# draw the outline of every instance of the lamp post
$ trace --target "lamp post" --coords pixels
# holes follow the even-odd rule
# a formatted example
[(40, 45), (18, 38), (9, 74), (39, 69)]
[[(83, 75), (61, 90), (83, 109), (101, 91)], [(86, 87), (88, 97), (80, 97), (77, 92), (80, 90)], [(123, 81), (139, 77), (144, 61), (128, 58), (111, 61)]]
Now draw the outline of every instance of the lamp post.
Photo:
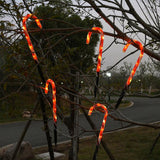
[(108, 72), (106, 74), (108, 78), (108, 99), (110, 102), (110, 84), (111, 74), (112, 73)]

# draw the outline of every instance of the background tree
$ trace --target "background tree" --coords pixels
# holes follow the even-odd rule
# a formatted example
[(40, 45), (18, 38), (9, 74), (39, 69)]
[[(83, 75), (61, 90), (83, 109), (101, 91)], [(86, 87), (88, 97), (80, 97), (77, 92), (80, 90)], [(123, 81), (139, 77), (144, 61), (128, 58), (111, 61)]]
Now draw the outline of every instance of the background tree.
[(155, 69), (154, 64), (150, 62), (147, 63), (147, 68), (148, 74), (147, 79), (149, 83), (149, 88), (148, 93), (151, 94), (152, 88), (152, 84), (153, 86), (152, 82), (153, 84), (153, 78), (154, 80), (156, 70)]
[[(112, 31), (116, 34), (109, 34), (109, 36), (113, 36), (126, 41), (132, 40), (130, 39), (134, 37), (136, 39), (144, 42), (145, 48), (144, 50), (146, 54), (158, 60), (160, 60), (159, 51), (159, 11), (158, 13), (159, 7), (159, 1), (157, 0), (137, 1), (131, 2), (128, 0), (120, 0), (122, 1), (114, 0), (112, 1), (106, 0), (102, 2), (98, 0), (92, 1), (94, 0), (83, 0), (79, 1), (75, 1), (75, 3), (71, 5), (74, 8), (85, 11), (85, 13), (96, 17), (99, 18), (98, 15), (107, 24), (111, 27)], [(55, 3), (53, 2), (58, 2), (57, 0), (53, 0), (49, 2)], [(59, 2), (59, 4), (65, 4), (65, 2)], [(96, 16), (96, 14), (93, 15), (94, 12), (96, 12), (98, 16)], [(120, 44), (122, 41), (117, 40)], [(134, 44), (134, 46), (138, 48), (138, 46)]]
[[(134, 39), (139, 40), (144, 46), (144, 53), (152, 57), (159, 67), (160, 56), (159, 49), (160, 43), (159, 16), (159, 1), (157, 0), (136, 1), (122, 0), (121, 1), (115, 0), (112, 1), (108, 0), (101, 1), (97, 0), (76, 0), (72, 2), (71, 0), (54, 0), (44, 1), (28, 1), (22, 0), (21, 2), (13, 0), (10, 2), (6, 0), (0, 0), (0, 14), (3, 16), (0, 25), (1, 32), (0, 36), (3, 47), (8, 48), (5, 67), (14, 78), (14, 80), (21, 83), (12, 91), (20, 92), (26, 83), (31, 83), (31, 86), (37, 87), (42, 84), (37, 73), (35, 64), (31, 60), (30, 52), (27, 46), (22, 29), (22, 17), (28, 13), (35, 13), (40, 18), (42, 18), (42, 24), (45, 28), (40, 31), (34, 23), (29, 21), (28, 26), (30, 34), (38, 55), (42, 69), (45, 74), (45, 78), (54, 77), (54, 81), (56, 82), (58, 92), (57, 97), (61, 96), (59, 90), (71, 93), (70, 99), (71, 109), (71, 118), (73, 118), (73, 103), (74, 99), (73, 92), (77, 97), (77, 92), (73, 91), (74, 81), (74, 76), (76, 71), (87, 74), (93, 71), (94, 63), (94, 47), (97, 43), (98, 39), (97, 33), (92, 39), (92, 43), (89, 45), (85, 45), (86, 33), (90, 30), (93, 25), (100, 26), (99, 19), (106, 25), (110, 25), (111, 31), (105, 32), (104, 28), (104, 32), (105, 35), (113, 37), (110, 48), (114, 43), (118, 45), (123, 44)], [(103, 146), (109, 157), (113, 160), (114, 158), (109, 150), (102, 141)], [(85, 114), (92, 127), (95, 132), (97, 130), (94, 125)], [(66, 86), (59, 85), (62, 81)], [(111, 110), (118, 113), (112, 109), (114, 106), (110, 105)], [(133, 44), (138, 49), (139, 49), (139, 45)], [(137, 50), (127, 55), (126, 57), (134, 53)], [(113, 67), (117, 65), (121, 60), (118, 61)], [(37, 86), (34, 85), (35, 80), (37, 82)], [(90, 80), (88, 82), (89, 86), (91, 86)], [(126, 118), (125, 120), (133, 123)], [(3, 100), (6, 96), (2, 96)], [(4, 85), (0, 88), (5, 88)], [(93, 105), (96, 101), (94, 99)]]
[(138, 80), (137, 83), (140, 83), (141, 93), (143, 93), (143, 88), (145, 85), (145, 79), (144, 79), (146, 75), (147, 68), (146, 64), (148, 63), (146, 62), (142, 63), (139, 65), (139, 68), (137, 72), (137, 76)]
[[(42, 23), (43, 29), (40, 34), (35, 32), (39, 31), (37, 27), (33, 21), (30, 21), (27, 23), (27, 27), (32, 34), (30, 34), (33, 43), (39, 60), (44, 62), (41, 62), (42, 70), (45, 74), (43, 76), (51, 78), (55, 81), (57, 88), (57, 102), (58, 106), (61, 106), (60, 99), (58, 99), (58, 95), (61, 96), (60, 88), (64, 86), (66, 94), (70, 93), (69, 94), (70, 107), (70, 119), (65, 118), (65, 123), (66, 123), (72, 137), (74, 136), (73, 131), (74, 113), (75, 107), (74, 103), (75, 99), (75, 85), (77, 85), (75, 81), (75, 75), (77, 71), (86, 74), (93, 71), (95, 58), (95, 47), (97, 43), (99, 38), (98, 34), (92, 35), (92, 41), (91, 45), (85, 45), (86, 37), (86, 33), (81, 31), (73, 33), (69, 33), (75, 28), (81, 30), (84, 28), (90, 29), (93, 25), (97, 26), (102, 27), (100, 23), (97, 19), (90, 18), (87, 16), (82, 18), (73, 11), (70, 7), (64, 8), (55, 3), (51, 5), (43, 4), (34, 8), (34, 13), (38, 17), (42, 19)], [(9, 44), (10, 38), (8, 34), (4, 37), (6, 46), (8, 45), (12, 47), (11, 52), (16, 52), (17, 55), (11, 54), (11, 60), (12, 62), (8, 67), (6, 63), (4, 67), (12, 71), (13, 67), (17, 76), (16, 80), (21, 82), (25, 81), (25, 84), (35, 82), (39, 85), (44, 85), (41, 81), (36, 70), (35, 69), (35, 65), (33, 61), (25, 39), (23, 36), (17, 37), (16, 33), (12, 33), (16, 38)], [(12, 12), (12, 18), (15, 18), (17, 26), (21, 26), (21, 21), (22, 15), (21, 11), (26, 9), (30, 12), (27, 4), (23, 0), (24, 6), (21, 5), (22, 8), (17, 8), (16, 2), (12, 5), (8, 5), (8, 10), (13, 10), (10, 8), (14, 7), (16, 15), (20, 15), (15, 17)], [(9, 32), (9, 29), (5, 27), (4, 30)], [(58, 85), (62, 85), (59, 88)], [(70, 158), (72, 160), (72, 154)], [(63, 82), (63, 85), (60, 83)], [(67, 105), (64, 107), (68, 107)], [(61, 41), (58, 43), (56, 42)], [(63, 93), (64, 95), (64, 88)], [(3, 9), (6, 10), (6, 8)]]
[(130, 63), (124, 62), (123, 64), (119, 69), (119, 74), (120, 72), (121, 79), (123, 83), (122, 85), (125, 85), (126, 80), (130, 74), (132, 69), (132, 64)]

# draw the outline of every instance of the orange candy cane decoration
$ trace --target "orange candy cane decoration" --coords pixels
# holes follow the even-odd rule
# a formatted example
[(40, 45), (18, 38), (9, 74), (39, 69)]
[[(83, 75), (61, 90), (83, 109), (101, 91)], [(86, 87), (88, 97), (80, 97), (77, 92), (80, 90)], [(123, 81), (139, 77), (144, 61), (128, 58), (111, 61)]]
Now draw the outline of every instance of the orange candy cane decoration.
[(115, 106), (115, 109), (117, 109), (121, 102), (125, 94), (125, 90), (127, 89), (130, 84), (135, 73), (137, 68), (138, 67), (143, 56), (144, 51), (143, 50), (143, 46), (140, 42), (136, 40), (131, 40), (133, 41), (129, 41), (125, 46), (123, 49), (123, 52), (125, 52), (129, 46), (129, 45), (134, 43), (138, 45), (139, 45), (139, 47), (141, 51), (138, 59), (137, 60), (137, 61), (133, 69), (132, 70), (130, 75), (125, 85), (124, 89), (123, 89), (121, 94)]
[[(102, 57), (102, 52), (103, 48), (104, 36), (103, 30), (99, 27), (93, 27), (92, 30), (97, 30), (101, 35), (100, 43), (99, 50), (98, 60), (97, 67), (97, 72), (99, 73), (100, 72)], [(92, 32), (88, 32), (87, 39), (86, 40), (86, 44), (89, 44), (90, 42), (90, 38), (92, 34)]]
[[(97, 73), (96, 80), (96, 84), (94, 92), (94, 96), (96, 97), (96, 95), (99, 79), (99, 74), (101, 66), (102, 56), (103, 45), (104, 39), (104, 35), (103, 30), (99, 27), (93, 27), (92, 30), (94, 30), (98, 31), (101, 35), (100, 43), (99, 48), (99, 52), (97, 66), (97, 71), (96, 69)], [(89, 44), (91, 35), (92, 35), (92, 32), (88, 32), (86, 42), (86, 44)]]
[(102, 104), (98, 103), (96, 104), (90, 108), (89, 113), (88, 111), (88, 115), (91, 115), (93, 111), (93, 109), (95, 109), (97, 107), (101, 107), (105, 112), (105, 113), (102, 124), (99, 135), (98, 140), (98, 146), (100, 144), (102, 137), (106, 122), (108, 114), (108, 110), (107, 110), (106, 106), (105, 106)]
[(32, 14), (27, 14), (24, 18), (23, 16), (22, 25), (23, 23), (23, 28), (26, 40), (27, 40), (29, 48), (32, 54), (33, 59), (37, 62), (38, 62), (38, 59), (36, 54), (32, 43), (29, 35), (27, 29), (26, 24), (26, 20), (27, 22), (28, 18), (33, 18), (35, 21), (37, 25), (41, 30), (42, 28), (42, 26), (39, 19), (34, 15)]
[(56, 109), (56, 87), (54, 81), (52, 79), (48, 79), (46, 83), (45, 90), (45, 94), (48, 94), (48, 88), (50, 83), (52, 87), (52, 95), (53, 109), (53, 119), (56, 124), (57, 120)]
[(133, 42), (129, 41), (125, 46), (123, 49), (123, 52), (125, 52), (129, 46), (130, 44), (135, 43), (138, 45), (139, 45), (141, 53), (140, 51), (140, 53), (139, 58), (138, 58), (136, 63), (133, 69), (132, 70), (132, 71), (126, 83), (126, 87), (129, 86), (135, 73), (137, 68), (139, 65), (144, 53), (143, 49), (143, 45), (138, 41), (137, 40), (133, 40)]

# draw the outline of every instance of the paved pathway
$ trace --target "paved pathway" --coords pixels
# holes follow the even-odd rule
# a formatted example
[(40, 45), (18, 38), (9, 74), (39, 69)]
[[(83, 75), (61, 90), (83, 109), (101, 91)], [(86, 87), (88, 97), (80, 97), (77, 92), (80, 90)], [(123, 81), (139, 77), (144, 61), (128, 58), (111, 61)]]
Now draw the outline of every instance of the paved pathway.
[[(142, 98), (133, 97), (129, 98), (126, 98), (133, 101), (135, 105), (129, 108), (121, 109), (120, 110), (124, 115), (133, 120), (141, 122), (153, 122), (160, 121), (160, 98)], [(27, 122), (17, 122), (15, 123), (5, 124), (1, 124), (0, 127), (0, 147), (9, 144), (14, 143), (17, 141), (21, 134), (26, 123)], [(37, 146), (45, 145), (47, 144), (45, 135), (42, 121), (33, 121), (26, 135), (24, 140), (30, 142), (34, 147)], [(91, 128), (87, 121), (83, 115), (80, 115), (79, 121), (80, 121), (79, 127), (80, 131), (80, 137), (85, 136), (93, 134), (93, 132), (91, 132)], [(69, 140), (69, 134), (67, 129), (61, 121), (59, 119), (58, 124), (58, 142)], [(110, 131), (119, 128), (126, 125), (125, 123), (118, 122), (113, 120), (109, 117), (107, 120), (105, 131)], [(101, 126), (103, 115), (102, 113), (96, 113), (91, 115), (91, 117), (96, 124), (97, 128)], [(51, 120), (49, 123), (51, 134), (53, 137), (53, 123)], [(84, 130), (86, 130), (89, 132), (84, 132)]]

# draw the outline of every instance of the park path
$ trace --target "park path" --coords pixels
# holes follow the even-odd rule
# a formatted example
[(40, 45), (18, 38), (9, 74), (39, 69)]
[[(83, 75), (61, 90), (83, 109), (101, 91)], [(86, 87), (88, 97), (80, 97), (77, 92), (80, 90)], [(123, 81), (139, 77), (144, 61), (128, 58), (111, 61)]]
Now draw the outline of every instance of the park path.
[[(160, 98), (149, 98), (131, 97), (127, 97), (127, 99), (133, 101), (134, 105), (131, 107), (123, 109), (120, 109), (121, 112), (130, 119), (133, 120), (141, 122), (155, 122), (160, 121)], [(26, 123), (27, 122), (13, 122), (15, 123), (1, 124), (0, 127), (0, 147), (6, 145), (17, 142), (21, 134)], [(37, 121), (33, 120), (31, 124), (27, 133), (24, 140), (30, 142), (33, 147), (45, 145), (47, 144), (42, 121)], [(81, 114), (79, 118), (79, 131), (80, 137), (86, 136), (94, 134), (89, 124), (83, 115)], [(65, 125), (59, 120), (58, 121), (58, 142), (62, 142), (70, 139), (70, 137), (67, 129)], [(108, 117), (105, 129), (105, 131), (111, 131), (119, 128), (124, 127), (128, 124), (127, 123), (123, 123), (121, 122), (115, 121), (109, 117)], [(95, 113), (91, 115), (91, 118), (95, 123), (98, 129), (101, 127), (102, 119), (103, 119), (103, 115), (102, 113), (94, 112)], [(53, 122), (51, 119), (49, 122), (51, 136), (53, 136)]]

